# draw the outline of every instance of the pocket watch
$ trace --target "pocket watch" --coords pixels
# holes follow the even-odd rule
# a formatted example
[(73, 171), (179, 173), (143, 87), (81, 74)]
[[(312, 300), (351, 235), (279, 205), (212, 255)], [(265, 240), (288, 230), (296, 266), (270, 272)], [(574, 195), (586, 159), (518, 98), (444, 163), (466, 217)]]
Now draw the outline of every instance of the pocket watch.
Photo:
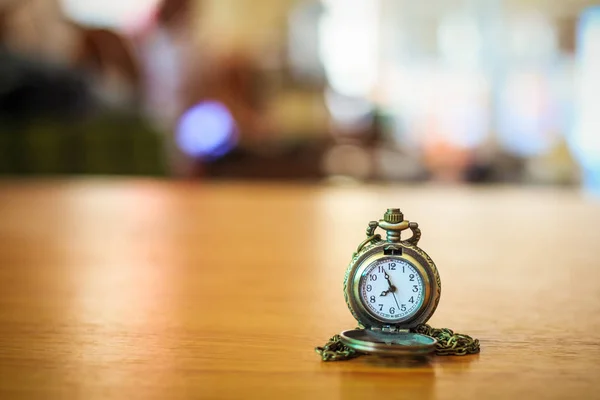
[[(346, 330), (331, 338), (325, 346), (315, 348), (324, 361), (347, 359), (363, 354), (373, 354), (385, 356), (428, 355), (434, 352), (441, 355), (461, 355), (479, 352), (479, 342), (466, 335), (455, 334), (450, 329), (435, 329), (425, 324), (434, 313), (439, 303), (441, 291), (441, 280), (436, 266), (427, 253), (417, 246), (422, 234), (417, 223), (405, 220), (400, 209), (390, 208), (385, 213), (383, 219), (369, 222), (366, 233), (367, 237), (357, 248), (346, 271), (344, 279), (344, 295), (347, 306), (359, 325), (358, 329)], [(401, 232), (409, 229), (413, 233), (409, 238), (401, 240)], [(386, 239), (375, 233), (378, 227), (386, 232)]]

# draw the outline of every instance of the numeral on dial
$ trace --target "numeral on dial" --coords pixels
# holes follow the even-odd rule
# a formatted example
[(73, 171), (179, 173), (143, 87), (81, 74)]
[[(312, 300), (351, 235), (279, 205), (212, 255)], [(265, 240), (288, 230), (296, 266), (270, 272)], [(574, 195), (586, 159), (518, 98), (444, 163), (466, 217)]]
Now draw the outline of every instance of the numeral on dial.
[(418, 287), (417, 285), (413, 285), (413, 287), (412, 291), (414, 292), (418, 292)]
[(369, 292), (373, 291), (372, 290), (372, 285), (367, 285), (366, 287), (366, 291)]
[(390, 314), (394, 314), (396, 310), (394, 309), (396, 308), (392, 307), (389, 309)]
[(410, 281), (414, 281), (415, 275), (414, 274), (410, 274), (409, 277)]
[(394, 263), (390, 263), (389, 266), (389, 270), (396, 270), (396, 264)]
[(371, 296), (369, 301), (372, 303), (375, 303), (376, 301), (376, 300), (375, 296)]
[(412, 295), (408, 301), (409, 302), (414, 304), (414, 298)]
[(370, 277), (370, 281), (375, 281), (377, 280), (377, 276), (373, 274), (371, 274)]

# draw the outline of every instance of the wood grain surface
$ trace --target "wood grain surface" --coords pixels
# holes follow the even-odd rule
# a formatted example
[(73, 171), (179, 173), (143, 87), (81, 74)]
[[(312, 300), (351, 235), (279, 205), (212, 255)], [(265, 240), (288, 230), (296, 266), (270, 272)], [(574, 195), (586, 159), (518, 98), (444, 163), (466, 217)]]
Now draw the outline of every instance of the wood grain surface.
[[(348, 186), (165, 182), (148, 180), (78, 180), (35, 182), (0, 182), (0, 399), (169, 399), (173, 398), (228, 399), (463, 398), (467, 399), (600, 398), (600, 202), (569, 189), (488, 187), (398, 186)], [(356, 325), (343, 300), (342, 279), (349, 257), (363, 237), (368, 220), (380, 218), (387, 207), (401, 207), (407, 219), (418, 222), (424, 234), (419, 245), (436, 261), (442, 280), (441, 303), (430, 324), (470, 334), (481, 339), (482, 354), (465, 357), (438, 357), (425, 364), (364, 357), (347, 362), (323, 363), (313, 350), (332, 335)]]

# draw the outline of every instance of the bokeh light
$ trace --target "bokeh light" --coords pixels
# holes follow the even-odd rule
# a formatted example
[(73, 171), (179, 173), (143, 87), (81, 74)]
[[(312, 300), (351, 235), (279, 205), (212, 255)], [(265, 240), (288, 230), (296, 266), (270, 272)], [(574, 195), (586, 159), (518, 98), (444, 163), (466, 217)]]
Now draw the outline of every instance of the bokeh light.
[(557, 134), (559, 128), (560, 116), (555, 97), (549, 86), (548, 77), (538, 71), (528, 71), (515, 73), (508, 77), (503, 88), (500, 92), (498, 107), (498, 139), (501, 145), (509, 152), (520, 156), (532, 156), (543, 154), (551, 149), (556, 143), (558, 139)]
[(600, 49), (598, 45), (600, 38), (600, 7), (591, 7), (583, 14), (580, 20), (577, 43), (577, 60), (579, 76), (576, 97), (577, 110), (574, 125), (569, 135), (569, 142), (572, 150), (582, 167), (584, 185), (589, 190), (595, 193), (600, 193), (600, 137), (598, 133), (600, 129), (600, 114), (597, 107), (600, 102), (600, 78), (598, 74), (600, 67)]
[(208, 158), (208, 159), (221, 157), (233, 149), (237, 141), (236, 124), (230, 112), (226, 106), (219, 102), (215, 101), (205, 101), (194, 106), (184, 113), (180, 119), (177, 127), (176, 138), (177, 145), (183, 152), (189, 156), (199, 158)]
[(352, 6), (348, 6), (347, 2), (343, 0), (324, 0), (326, 11), (321, 18), (320, 27), (320, 54), (330, 86), (339, 93), (349, 96), (364, 96), (368, 95), (377, 82), (378, 66), (378, 3), (370, 0), (356, 0), (352, 2)]
[(119, 30), (138, 23), (142, 19), (150, 15), (160, 2), (160, 0), (128, 0), (124, 1), (118, 0), (61, 0), (61, 4), (65, 12), (69, 17), (78, 22), (87, 25), (114, 28)]

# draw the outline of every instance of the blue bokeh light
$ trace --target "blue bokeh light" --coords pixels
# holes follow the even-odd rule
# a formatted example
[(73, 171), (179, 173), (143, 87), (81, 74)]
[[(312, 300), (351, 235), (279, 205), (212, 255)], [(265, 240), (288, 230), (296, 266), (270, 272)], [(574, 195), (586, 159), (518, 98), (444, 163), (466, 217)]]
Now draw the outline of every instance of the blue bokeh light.
[(180, 119), (177, 127), (176, 136), (176, 141), (178, 146), (183, 152), (189, 156), (197, 158), (213, 159), (221, 157), (231, 151), (236, 144), (237, 140), (237, 129), (235, 121), (227, 107), (221, 103), (216, 101), (204, 101), (194, 106), (185, 112)]

